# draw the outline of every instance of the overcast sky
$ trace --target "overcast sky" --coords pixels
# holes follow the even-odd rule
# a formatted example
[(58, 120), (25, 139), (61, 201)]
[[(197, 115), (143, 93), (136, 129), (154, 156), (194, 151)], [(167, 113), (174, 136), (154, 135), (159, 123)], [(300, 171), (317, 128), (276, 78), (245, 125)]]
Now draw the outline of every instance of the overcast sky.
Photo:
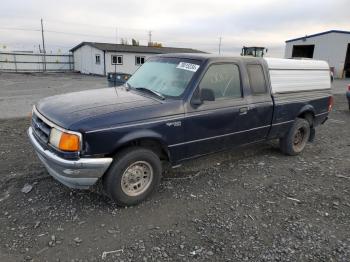
[(115, 42), (117, 38), (137, 39), (142, 44), (147, 44), (148, 31), (152, 29), (152, 41), (162, 42), (163, 46), (189, 47), (214, 53), (218, 53), (219, 37), (222, 36), (222, 53), (229, 55), (238, 55), (242, 46), (256, 45), (268, 47), (270, 56), (283, 57), (285, 40), (306, 35), (333, 29), (350, 31), (350, 20), (349, 16), (350, 0), (270, 0), (246, 1), (224, 0), (178, 0), (174, 1), (162, 0), (75, 0), (62, 0), (58, 1), (42, 0), (1, 0), (0, 9), (0, 50), (36, 50), (41, 42), (40, 17), (44, 20), (45, 37), (48, 52), (65, 52), (82, 41), (105, 42)]

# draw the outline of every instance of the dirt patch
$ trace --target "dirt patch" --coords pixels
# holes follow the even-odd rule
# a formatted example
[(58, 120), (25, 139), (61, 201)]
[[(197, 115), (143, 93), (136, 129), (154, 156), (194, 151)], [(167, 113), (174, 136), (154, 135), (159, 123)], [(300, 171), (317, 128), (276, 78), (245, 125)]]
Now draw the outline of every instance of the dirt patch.
[(280, 154), (276, 141), (237, 149), (188, 162), (180, 168), (167, 171), (158, 192), (149, 200), (136, 207), (121, 209), (103, 196), (93, 191), (82, 191), (70, 190), (50, 177), (35, 156), (26, 136), (29, 119), (18, 119), (0, 120), (0, 207), (0, 261), (102, 261), (194, 261), (308, 261), (350, 261), (350, 255), (350, 131), (350, 115), (344, 95), (336, 97), (336, 104), (328, 122), (317, 129), (315, 142), (307, 145), (306, 149), (300, 156), (288, 157)]

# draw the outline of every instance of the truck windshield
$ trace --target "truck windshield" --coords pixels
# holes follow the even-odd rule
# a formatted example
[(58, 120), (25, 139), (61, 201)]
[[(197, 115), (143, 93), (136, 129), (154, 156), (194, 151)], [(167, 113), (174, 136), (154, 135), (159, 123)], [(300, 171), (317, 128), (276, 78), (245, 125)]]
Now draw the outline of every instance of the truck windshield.
[(156, 57), (150, 59), (137, 70), (127, 82), (127, 85), (134, 89), (142, 90), (147, 89), (160, 94), (166, 97), (178, 97), (182, 95), (193, 76), (200, 66), (200, 61), (187, 59), (175, 58)]

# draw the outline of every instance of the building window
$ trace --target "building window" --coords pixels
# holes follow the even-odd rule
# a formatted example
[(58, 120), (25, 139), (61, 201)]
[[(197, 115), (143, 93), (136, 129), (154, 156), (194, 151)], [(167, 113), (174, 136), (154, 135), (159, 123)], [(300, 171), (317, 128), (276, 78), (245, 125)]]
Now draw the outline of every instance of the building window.
[(145, 57), (143, 56), (135, 56), (135, 63), (136, 65), (140, 65), (144, 64), (145, 60)]
[(112, 55), (111, 58), (112, 58), (111, 60), (113, 65), (122, 65), (123, 63), (123, 56), (119, 55)]
[(100, 55), (95, 55), (95, 64), (100, 64), (101, 60), (100, 62)]

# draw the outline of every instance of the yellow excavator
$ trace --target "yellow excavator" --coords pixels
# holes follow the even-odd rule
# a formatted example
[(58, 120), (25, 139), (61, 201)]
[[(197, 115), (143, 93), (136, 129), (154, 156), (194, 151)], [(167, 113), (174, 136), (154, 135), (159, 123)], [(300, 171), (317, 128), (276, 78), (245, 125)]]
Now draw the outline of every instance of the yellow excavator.
[(268, 49), (264, 47), (247, 47), (243, 46), (241, 54), (241, 56), (248, 56), (259, 57), (263, 57), (268, 51)]

